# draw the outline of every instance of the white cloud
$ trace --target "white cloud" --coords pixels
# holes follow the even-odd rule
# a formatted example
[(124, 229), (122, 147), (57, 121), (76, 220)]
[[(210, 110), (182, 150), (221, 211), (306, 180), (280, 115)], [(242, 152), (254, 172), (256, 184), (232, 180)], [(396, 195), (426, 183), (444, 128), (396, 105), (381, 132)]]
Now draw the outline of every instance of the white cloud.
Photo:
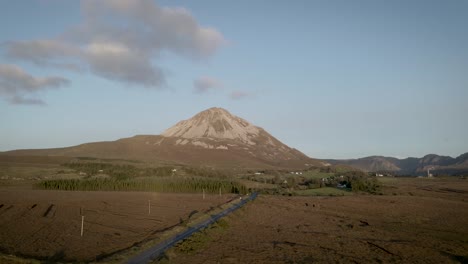
[(56, 58), (79, 55), (80, 51), (78, 48), (68, 43), (57, 40), (53, 40), (41, 39), (43, 40), (23, 41), (11, 41), (6, 43), (7, 47), (7, 56), (20, 59), (25, 60), (31, 61), (37, 64), (45, 64), (49, 61)]
[(129, 49), (125, 46), (119, 43), (101, 42), (95, 42), (87, 46), (86, 50), (91, 54), (99, 56), (100, 55), (117, 55), (128, 54), (130, 53)]
[(87, 68), (93, 73), (104, 78), (121, 82), (136, 84), (147, 87), (160, 88), (165, 86), (164, 72), (158, 62), (158, 56), (163, 52), (168, 52), (191, 59), (205, 59), (213, 55), (226, 42), (222, 34), (215, 29), (201, 26), (187, 9), (181, 8), (160, 7), (152, 0), (82, 0), (81, 5), (81, 10), (84, 20), (78, 25), (66, 31), (58, 38), (46, 40), (20, 41), (6, 43), (8, 56), (42, 65), (59, 67), (70, 70)]
[(83, 66), (81, 66), (78, 58), (81, 56), (81, 51), (78, 47), (66, 42), (55, 40), (46, 40), (23, 41), (11, 41), (4, 43), (7, 46), (6, 55), (11, 58), (28, 61), (40, 66), (49, 66), (79, 72), (83, 72)]
[(148, 58), (143, 54), (131, 51), (128, 47), (120, 43), (102, 42), (95, 42), (87, 46), (85, 54), (85, 58), (92, 72), (102, 77), (112, 80), (116, 80), (124, 83), (137, 84), (147, 87), (162, 87), (165, 82), (165, 78), (161, 69), (152, 65)]
[(55, 76), (45, 77), (35, 77), (26, 72), (21, 68), (15, 65), (7, 64), (0, 64), (0, 95), (12, 103), (17, 104), (44, 104), (41, 100), (33, 98), (28, 99), (23, 97), (25, 95), (30, 95), (48, 89), (61, 87), (69, 84), (69, 80), (64, 78)]
[(214, 78), (206, 76), (203, 76), (198, 78), (193, 82), (194, 88), (194, 92), (201, 94), (220, 89), (222, 89), (223, 85), (224, 84), (220, 81)]

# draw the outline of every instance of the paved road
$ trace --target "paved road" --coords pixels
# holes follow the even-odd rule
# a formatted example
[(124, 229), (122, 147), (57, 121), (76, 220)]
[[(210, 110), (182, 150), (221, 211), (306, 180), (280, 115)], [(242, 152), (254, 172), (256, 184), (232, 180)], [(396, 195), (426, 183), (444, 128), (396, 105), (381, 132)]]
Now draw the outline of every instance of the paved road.
[(228, 208), (217, 214), (213, 215), (208, 219), (190, 228), (185, 231), (174, 236), (132, 258), (127, 262), (128, 264), (147, 263), (157, 258), (163, 254), (166, 250), (173, 246), (180, 241), (187, 238), (196, 232), (212, 224), (221, 218), (238, 209), (248, 202), (253, 200), (257, 197), (258, 193), (254, 192), (240, 202)]

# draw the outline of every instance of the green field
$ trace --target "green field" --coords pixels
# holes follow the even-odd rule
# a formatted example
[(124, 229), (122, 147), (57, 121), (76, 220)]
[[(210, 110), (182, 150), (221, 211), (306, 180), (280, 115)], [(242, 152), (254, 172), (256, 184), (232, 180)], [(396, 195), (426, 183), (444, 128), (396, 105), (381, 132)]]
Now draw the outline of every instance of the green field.
[(297, 195), (304, 196), (345, 196), (354, 194), (352, 192), (348, 190), (335, 188), (331, 187), (322, 187), (324, 188), (309, 189), (305, 190), (301, 190), (295, 191), (296, 196)]
[(303, 172), (303, 174), (301, 176), (305, 177), (307, 179), (318, 179), (327, 178), (335, 175), (335, 173), (322, 172), (318, 171), (305, 171), (307, 172)]

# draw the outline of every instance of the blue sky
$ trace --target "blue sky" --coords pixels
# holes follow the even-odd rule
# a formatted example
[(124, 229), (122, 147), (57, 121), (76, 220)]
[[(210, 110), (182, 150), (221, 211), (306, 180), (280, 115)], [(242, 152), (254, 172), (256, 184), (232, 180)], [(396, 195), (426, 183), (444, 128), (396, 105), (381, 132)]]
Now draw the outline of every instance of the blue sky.
[(15, 149), (61, 147), (96, 141), (108, 141), (140, 134), (158, 134), (179, 121), (213, 106), (221, 107), (263, 128), (288, 145), (316, 158), (354, 158), (372, 155), (404, 157), (413, 156), (419, 157), (429, 153), (456, 156), (468, 151), (468, 26), (468, 2), (463, 0), (439, 1), (384, 1), (378, 0), (336, 1), (130, 1), (92, 1), (25, 0), (21, 1), (1, 1), (0, 9), (0, 151)]

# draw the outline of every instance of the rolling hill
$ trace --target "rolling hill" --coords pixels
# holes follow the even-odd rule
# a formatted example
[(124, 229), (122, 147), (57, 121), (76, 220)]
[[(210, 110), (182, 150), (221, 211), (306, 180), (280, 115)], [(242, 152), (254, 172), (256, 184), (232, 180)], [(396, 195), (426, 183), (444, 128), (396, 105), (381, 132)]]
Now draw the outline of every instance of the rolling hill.
[(426, 175), (428, 169), (434, 174), (442, 175), (445, 174), (451, 175), (464, 174), (468, 174), (468, 153), (465, 153), (456, 158), (454, 158), (447, 156), (442, 156), (434, 154), (429, 154), (421, 158), (416, 158), (412, 157), (403, 159), (399, 159), (391, 157), (373, 156), (356, 159), (338, 160), (329, 159), (324, 161), (334, 165), (340, 164), (349, 166), (369, 172), (387, 172), (399, 175)]

